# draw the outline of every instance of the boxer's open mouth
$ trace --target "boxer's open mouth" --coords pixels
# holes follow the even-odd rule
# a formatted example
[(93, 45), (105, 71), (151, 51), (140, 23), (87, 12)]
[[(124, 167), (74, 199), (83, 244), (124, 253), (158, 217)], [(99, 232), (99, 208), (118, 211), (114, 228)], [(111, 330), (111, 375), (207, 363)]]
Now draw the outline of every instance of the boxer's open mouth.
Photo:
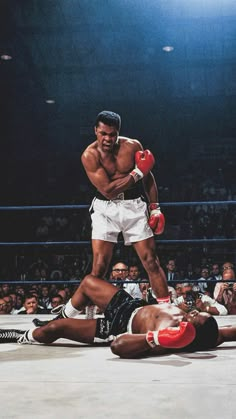
[(104, 142), (103, 145), (103, 147), (110, 148), (112, 147), (112, 143), (108, 143)]

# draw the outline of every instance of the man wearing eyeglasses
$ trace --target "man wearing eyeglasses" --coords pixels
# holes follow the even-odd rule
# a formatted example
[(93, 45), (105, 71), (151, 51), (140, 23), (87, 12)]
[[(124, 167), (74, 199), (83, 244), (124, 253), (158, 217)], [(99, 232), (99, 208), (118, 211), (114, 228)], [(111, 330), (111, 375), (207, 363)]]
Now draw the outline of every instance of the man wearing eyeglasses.
[(117, 281), (113, 284), (115, 285), (122, 289), (125, 289), (126, 292), (130, 294), (133, 298), (142, 298), (142, 294), (140, 290), (139, 285), (136, 283), (132, 283), (128, 277), (129, 268), (128, 267), (125, 263), (121, 262), (117, 262), (116, 264), (112, 266), (111, 277), (109, 278), (113, 281)]

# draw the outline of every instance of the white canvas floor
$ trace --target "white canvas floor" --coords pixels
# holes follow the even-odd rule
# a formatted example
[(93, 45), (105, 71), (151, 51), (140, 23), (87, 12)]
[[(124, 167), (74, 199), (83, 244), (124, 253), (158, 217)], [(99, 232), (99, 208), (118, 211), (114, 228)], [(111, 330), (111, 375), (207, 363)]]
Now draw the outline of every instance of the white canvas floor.
[[(49, 346), (35, 345), (0, 344), (0, 419), (55, 418), (81, 419), (86, 418), (169, 419), (232, 419), (236, 417), (236, 343), (226, 343), (212, 351), (173, 355), (137, 360), (123, 360), (113, 355), (108, 346), (94, 347), (59, 339), (55, 344)], [(0, 328), (10, 328), (27, 329), (32, 326), (31, 320), (36, 316), (0, 316)], [(217, 318), (219, 325), (236, 324), (236, 315)], [(46, 316), (38, 316), (44, 320)]]

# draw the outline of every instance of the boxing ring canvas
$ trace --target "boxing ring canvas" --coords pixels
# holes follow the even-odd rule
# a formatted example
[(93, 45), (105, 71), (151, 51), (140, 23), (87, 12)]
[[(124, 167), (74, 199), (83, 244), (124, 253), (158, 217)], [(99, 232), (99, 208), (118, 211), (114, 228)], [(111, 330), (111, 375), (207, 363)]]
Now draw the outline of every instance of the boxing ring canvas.
[[(236, 387), (236, 342), (226, 343), (214, 350), (189, 354), (185, 353), (133, 360), (125, 360), (113, 355), (108, 346), (89, 346), (62, 339), (51, 345), (34, 345), (0, 344), (0, 399), (1, 403), (0, 418), (22, 419), (31, 418), (109, 418), (116, 419), (120, 418), (191, 419), (207, 419), (212, 416), (216, 419), (231, 419), (235, 417), (236, 407), (235, 391)], [(27, 329), (31, 327), (33, 316), (19, 316), (5, 315), (0, 317), (0, 328), (10, 328)], [(236, 324), (236, 316), (216, 317), (219, 325)], [(45, 319), (41, 314), (40, 318)]]

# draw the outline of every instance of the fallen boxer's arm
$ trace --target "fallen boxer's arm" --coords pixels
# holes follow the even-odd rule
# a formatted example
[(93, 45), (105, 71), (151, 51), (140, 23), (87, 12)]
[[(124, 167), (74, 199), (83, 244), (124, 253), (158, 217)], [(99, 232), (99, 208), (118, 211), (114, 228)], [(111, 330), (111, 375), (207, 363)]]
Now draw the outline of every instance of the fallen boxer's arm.
[(169, 352), (169, 350), (160, 346), (156, 346), (155, 348), (151, 348), (148, 344), (146, 340), (146, 334), (122, 334), (113, 341), (111, 345), (111, 349), (114, 354), (122, 358), (126, 358), (130, 359), (135, 358), (140, 358), (148, 356), (161, 355), (165, 354)]
[(151, 355), (159, 355), (168, 353), (170, 349), (180, 349), (190, 344), (194, 339), (196, 335), (195, 327), (189, 322), (180, 322), (179, 327), (170, 327), (157, 331), (149, 331), (145, 334), (124, 334), (120, 335), (112, 342), (111, 347), (112, 352), (122, 358), (134, 358)]

